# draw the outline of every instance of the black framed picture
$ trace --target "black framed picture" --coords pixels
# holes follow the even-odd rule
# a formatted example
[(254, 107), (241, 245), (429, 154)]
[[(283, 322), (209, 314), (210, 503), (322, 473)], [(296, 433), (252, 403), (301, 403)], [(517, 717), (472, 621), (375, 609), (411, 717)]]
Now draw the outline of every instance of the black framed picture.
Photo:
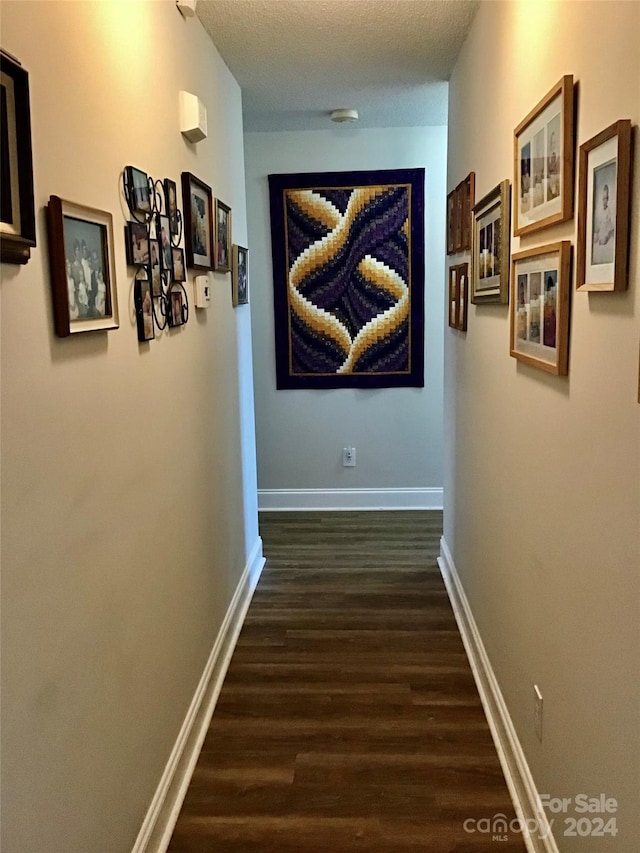
[(128, 192), (129, 196), (128, 200), (130, 208), (133, 213), (150, 214), (152, 210), (152, 206), (148, 176), (145, 172), (132, 166), (127, 166), (125, 170), (125, 181), (128, 188)]
[(179, 232), (178, 214), (177, 193), (177, 187), (175, 182), (169, 178), (165, 178), (164, 183), (164, 189), (166, 209), (166, 213), (169, 218), (170, 228), (170, 233), (172, 237), (178, 236)]
[(234, 243), (233, 248), (232, 277), (232, 303), (234, 307), (243, 304), (247, 304), (249, 300), (248, 295), (248, 250)]
[(162, 272), (159, 241), (156, 237), (149, 240), (149, 252), (152, 287), (152, 296), (159, 297), (162, 292), (162, 283), (161, 276)]
[(125, 244), (127, 263), (130, 265), (147, 265), (149, 262), (149, 231), (146, 223), (131, 221), (125, 225)]
[(173, 269), (173, 280), (177, 282), (184, 282), (186, 279), (186, 274), (184, 258), (184, 253), (182, 249), (177, 247), (172, 247)]
[(186, 257), (187, 266), (191, 268), (209, 270), (214, 268), (213, 239), (213, 200), (211, 188), (192, 174), (188, 172), (182, 172), (182, 180)]
[(215, 271), (228, 272), (231, 270), (231, 249), (232, 245), (231, 214), (231, 208), (218, 199), (215, 200)]
[(136, 276), (134, 286), (134, 300), (136, 315), (138, 338), (139, 342), (144, 342), (152, 340), (155, 336), (153, 316), (152, 289), (152, 285), (146, 273), (141, 270)]
[(31, 134), (29, 88), (28, 74), (18, 61), (2, 52), (0, 58), (0, 261), (7, 263), (24, 264), (29, 261), (31, 249), (36, 242)]
[(173, 257), (170, 233), (170, 226), (169, 217), (163, 214), (156, 215), (156, 237), (159, 243), (161, 268), (163, 272), (168, 272), (172, 278), (174, 273), (173, 266)]
[(170, 294), (168, 318), (169, 326), (176, 327), (183, 325), (186, 321), (184, 300), (183, 293), (181, 288), (174, 288)]

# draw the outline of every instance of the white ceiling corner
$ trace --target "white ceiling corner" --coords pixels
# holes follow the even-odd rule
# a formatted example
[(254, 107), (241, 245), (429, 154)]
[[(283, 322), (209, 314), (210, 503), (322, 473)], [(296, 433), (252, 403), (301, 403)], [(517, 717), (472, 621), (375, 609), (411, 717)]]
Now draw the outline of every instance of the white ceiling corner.
[(336, 108), (351, 108), (359, 110), (361, 127), (429, 126), (447, 124), (447, 82), (480, 0), (199, 0), (197, 14), (221, 55), (243, 90), (244, 127), (248, 131), (305, 130), (330, 128), (329, 113)]

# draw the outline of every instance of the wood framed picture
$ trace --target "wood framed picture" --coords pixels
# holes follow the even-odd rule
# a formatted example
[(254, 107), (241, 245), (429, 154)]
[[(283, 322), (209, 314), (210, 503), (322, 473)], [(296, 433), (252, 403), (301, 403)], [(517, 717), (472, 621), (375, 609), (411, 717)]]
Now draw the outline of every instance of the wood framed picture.
[(177, 327), (185, 324), (186, 320), (185, 303), (182, 290), (179, 286), (170, 291), (168, 318), (169, 327)]
[(458, 197), (460, 223), (459, 234), (459, 251), (467, 251), (471, 249), (472, 226), (472, 212), (475, 202), (475, 173), (471, 172), (459, 186), (457, 191)]
[(619, 120), (580, 146), (577, 263), (576, 287), (580, 291), (622, 291), (628, 288), (632, 169), (632, 129), (630, 120)]
[(36, 243), (31, 132), (29, 86), (28, 74), (18, 61), (4, 52), (0, 52), (0, 261), (4, 263), (23, 264), (29, 262), (31, 249)]
[(149, 232), (148, 225), (144, 222), (131, 221), (125, 224), (125, 244), (127, 265), (147, 265), (149, 262)]
[(510, 180), (504, 180), (481, 199), (473, 208), (472, 237), (471, 302), (475, 304), (486, 303), (509, 303), (510, 212)]
[(222, 272), (229, 272), (231, 269), (231, 252), (232, 242), (231, 219), (231, 208), (216, 198), (215, 205), (215, 245), (216, 249), (215, 258), (215, 270)]
[(155, 336), (153, 315), (152, 292), (152, 285), (145, 271), (139, 271), (136, 275), (134, 286), (134, 302), (136, 315), (138, 338), (139, 342), (146, 342), (152, 340)]
[(248, 251), (246, 248), (233, 244), (232, 279), (232, 304), (235, 306), (248, 303)]
[(55, 330), (59, 336), (64, 337), (80, 332), (99, 331), (117, 328), (119, 324), (114, 256), (113, 225), (110, 213), (63, 200), (56, 196), (51, 196), (47, 208), (50, 259)]
[(125, 185), (127, 189), (127, 200), (132, 214), (139, 214), (146, 217), (152, 213), (152, 205), (151, 192), (148, 175), (143, 171), (132, 166), (125, 167)]
[(461, 263), (463, 264), (454, 265), (449, 268), (449, 326), (460, 331), (467, 331), (468, 297), (469, 282), (468, 279), (468, 263)]
[(173, 281), (180, 282), (184, 282), (186, 279), (186, 274), (184, 258), (184, 253), (182, 249), (178, 247), (172, 247), (173, 269)]
[(211, 188), (192, 174), (188, 172), (182, 172), (182, 186), (183, 196), (186, 258), (187, 267), (196, 269), (209, 270), (214, 268), (213, 211), (213, 200)]
[(451, 255), (455, 253), (455, 213), (456, 191), (454, 190), (447, 195), (447, 215), (446, 228), (447, 250), (447, 254)]
[(514, 236), (521, 236), (572, 218), (573, 213), (574, 159), (574, 88), (572, 75), (565, 75), (547, 94), (514, 130)]
[(568, 350), (571, 248), (570, 241), (561, 241), (513, 254), (511, 279), (510, 342), (510, 354), (515, 358), (550, 373), (563, 376), (568, 374)]
[(172, 238), (179, 235), (178, 209), (177, 198), (177, 187), (175, 182), (169, 178), (165, 178), (163, 184), (164, 188), (166, 216), (168, 216), (170, 225), (170, 234)]

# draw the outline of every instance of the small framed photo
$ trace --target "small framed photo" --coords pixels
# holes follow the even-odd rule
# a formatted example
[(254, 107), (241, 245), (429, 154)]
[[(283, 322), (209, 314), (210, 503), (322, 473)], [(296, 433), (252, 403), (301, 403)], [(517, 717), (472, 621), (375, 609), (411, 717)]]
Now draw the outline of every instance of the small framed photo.
[(186, 275), (184, 259), (184, 253), (181, 248), (173, 247), (172, 249), (173, 265), (173, 280), (177, 282), (184, 282), (186, 279)]
[(215, 270), (223, 272), (229, 272), (231, 268), (231, 249), (232, 245), (231, 216), (231, 208), (216, 198), (215, 205)]
[(471, 302), (475, 304), (486, 303), (507, 303), (509, 299), (510, 200), (510, 180), (504, 180), (481, 199), (473, 208), (472, 233), (472, 255)]
[(174, 237), (178, 236), (179, 232), (177, 196), (177, 188), (176, 183), (167, 177), (164, 181), (164, 189), (166, 212), (169, 219), (170, 227), (170, 235)]
[(148, 177), (145, 172), (132, 166), (127, 166), (125, 170), (125, 180), (128, 187), (129, 201), (132, 212), (143, 214), (150, 214), (152, 210), (152, 204)]
[(576, 286), (579, 291), (622, 291), (628, 288), (632, 169), (632, 129), (630, 120), (620, 120), (580, 146), (577, 263), (577, 275)]
[(154, 339), (155, 335), (154, 328), (152, 294), (151, 283), (147, 275), (144, 271), (139, 271), (136, 275), (134, 286), (134, 300), (137, 324), (138, 338), (139, 342), (145, 342)]
[(150, 238), (149, 243), (150, 266), (152, 287), (152, 297), (159, 297), (162, 292), (162, 272), (161, 261), (160, 244), (158, 238)]
[(149, 263), (149, 231), (146, 223), (132, 221), (125, 224), (125, 243), (127, 263), (130, 265), (145, 265)]
[(177, 327), (182, 325), (186, 322), (184, 300), (182, 290), (181, 288), (176, 288), (170, 291), (168, 321), (170, 327)]
[(168, 272), (171, 277), (173, 276), (173, 258), (170, 231), (169, 217), (163, 214), (156, 215), (156, 237), (159, 243), (161, 268), (163, 272)]
[(233, 249), (232, 280), (232, 304), (235, 306), (248, 303), (248, 249), (234, 244)]
[(568, 374), (569, 303), (570, 280), (571, 246), (569, 241), (562, 241), (513, 254), (511, 278), (510, 341), (510, 354), (515, 358), (550, 373), (563, 376)]
[(565, 75), (547, 94), (514, 130), (514, 236), (521, 236), (572, 218), (573, 213), (574, 157), (574, 88), (572, 75)]
[(113, 226), (111, 213), (83, 206), (51, 196), (47, 208), (50, 259), (55, 330), (59, 336), (65, 337), (75, 333), (113, 329), (119, 326), (114, 255)]
[(467, 331), (468, 297), (468, 290), (469, 286), (468, 277), (468, 263), (454, 265), (449, 268), (449, 327), (462, 331)]
[(182, 172), (186, 259), (187, 267), (197, 269), (209, 270), (214, 268), (213, 237), (213, 200), (211, 188), (205, 184), (189, 172)]
[(36, 243), (29, 86), (28, 72), (18, 62), (2, 52), (0, 59), (0, 127), (2, 131), (2, 143), (0, 147), (0, 174), (1, 178), (0, 209), (0, 262), (25, 265), (30, 259), (31, 249)]

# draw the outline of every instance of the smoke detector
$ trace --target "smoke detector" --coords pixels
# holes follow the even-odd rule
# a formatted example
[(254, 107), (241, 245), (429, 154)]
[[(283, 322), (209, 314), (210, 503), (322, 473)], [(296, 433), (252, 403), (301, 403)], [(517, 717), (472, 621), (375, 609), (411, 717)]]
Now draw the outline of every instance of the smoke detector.
[(331, 112), (330, 117), (333, 122), (340, 123), (353, 123), (357, 121), (359, 117), (358, 111), (354, 109), (338, 109)]

